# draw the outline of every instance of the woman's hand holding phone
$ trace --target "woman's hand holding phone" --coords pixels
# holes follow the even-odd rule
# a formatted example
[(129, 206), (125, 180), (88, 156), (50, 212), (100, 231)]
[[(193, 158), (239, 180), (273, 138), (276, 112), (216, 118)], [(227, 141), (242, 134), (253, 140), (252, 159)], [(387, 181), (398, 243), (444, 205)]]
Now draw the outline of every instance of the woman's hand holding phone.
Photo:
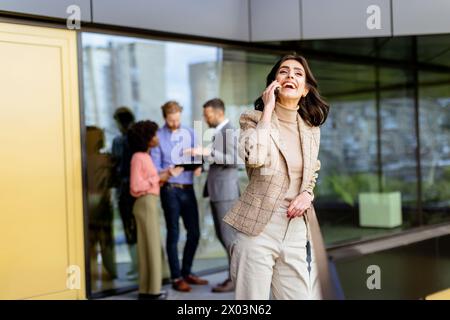
[(275, 79), (266, 89), (263, 93), (262, 95), (262, 99), (264, 103), (264, 107), (262, 120), (270, 122), (273, 110), (274, 110), (276, 102), (276, 95), (275, 91), (281, 87), (279, 82)]

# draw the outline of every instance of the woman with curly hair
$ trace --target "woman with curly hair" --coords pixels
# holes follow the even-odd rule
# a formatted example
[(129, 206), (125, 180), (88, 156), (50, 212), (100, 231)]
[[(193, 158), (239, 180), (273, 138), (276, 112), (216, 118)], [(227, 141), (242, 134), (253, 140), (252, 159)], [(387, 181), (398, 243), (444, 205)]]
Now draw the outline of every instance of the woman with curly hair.
[(137, 226), (138, 267), (139, 271), (139, 299), (166, 299), (166, 292), (161, 292), (162, 278), (162, 263), (160, 233), (159, 212), (157, 207), (157, 203), (160, 192), (160, 182), (168, 179), (169, 175), (169, 170), (165, 170), (158, 175), (157, 171), (149, 153), (150, 149), (158, 145), (158, 138), (156, 134), (158, 127), (157, 123), (148, 121), (140, 121), (132, 125), (128, 132), (128, 140), (132, 154), (130, 173), (130, 192), (133, 197), (137, 198), (133, 207), (133, 213), (135, 217)]

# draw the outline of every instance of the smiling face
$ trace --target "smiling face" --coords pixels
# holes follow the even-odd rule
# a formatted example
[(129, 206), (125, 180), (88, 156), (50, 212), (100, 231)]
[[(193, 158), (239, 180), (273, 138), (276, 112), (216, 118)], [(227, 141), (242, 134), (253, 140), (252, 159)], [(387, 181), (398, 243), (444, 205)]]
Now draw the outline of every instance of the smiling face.
[(281, 102), (288, 100), (296, 100), (297, 103), (303, 97), (307, 95), (308, 91), (306, 81), (306, 74), (304, 68), (301, 63), (295, 60), (287, 60), (282, 63), (277, 72), (275, 79), (280, 83), (281, 87), (280, 91), (278, 96)]

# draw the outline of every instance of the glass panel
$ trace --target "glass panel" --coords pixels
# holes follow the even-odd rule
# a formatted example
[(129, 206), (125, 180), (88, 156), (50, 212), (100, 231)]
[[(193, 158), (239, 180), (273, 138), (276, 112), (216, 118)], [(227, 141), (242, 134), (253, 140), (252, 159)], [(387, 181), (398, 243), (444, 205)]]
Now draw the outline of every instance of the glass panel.
[[(182, 123), (193, 128), (195, 121), (200, 121), (203, 132), (208, 128), (203, 120), (202, 107), (205, 101), (214, 97), (221, 97), (226, 102), (226, 115), (237, 128), (239, 116), (245, 109), (253, 108), (253, 101), (264, 89), (266, 75), (276, 59), (274, 55), (252, 53), (236, 50), (226, 50), (212, 46), (199, 45), (88, 33), (82, 33), (84, 79), (84, 114), (87, 131), (86, 137), (87, 153), (89, 229), (92, 293), (137, 284), (135, 242), (125, 235), (130, 235), (129, 224), (131, 207), (121, 201), (120, 182), (113, 178), (114, 166), (111, 154), (114, 139), (122, 135), (113, 117), (117, 107), (126, 106), (134, 113), (136, 120), (150, 119), (157, 122), (160, 126), (164, 124), (160, 106), (168, 100), (176, 100), (183, 106)], [(202, 174), (194, 183), (200, 215), (201, 238), (194, 262), (193, 272), (227, 266), (225, 252), (216, 237), (208, 199), (202, 197), (206, 174)], [(186, 239), (185, 229), (180, 227), (179, 253), (181, 257)], [(162, 245), (165, 246), (166, 228), (164, 219), (161, 214)], [(241, 189), (247, 184), (247, 178), (244, 170), (240, 170)], [(163, 277), (170, 277), (165, 251), (163, 252), (165, 263)], [(204, 142), (209, 143), (208, 137), (204, 136)]]
[[(334, 244), (397, 232), (413, 225), (417, 216), (416, 135), (415, 131), (413, 65), (406, 64), (399, 66), (384, 62), (391, 59), (409, 62), (414, 59), (414, 38), (410, 37), (395, 38), (328, 40), (279, 43), (284, 47), (312, 49), (326, 53), (309, 59), (311, 68), (317, 79), (321, 93), (332, 105), (327, 122), (323, 125), (319, 158), (322, 164), (315, 192), (317, 196), (316, 207), (327, 244)], [(219, 97), (225, 100), (227, 117), (235, 127), (239, 126), (238, 119), (242, 111), (253, 108), (253, 102), (264, 89), (266, 76), (277, 59), (276, 55), (208, 46), (88, 33), (82, 35), (83, 47), (85, 113), (87, 157), (92, 273), (92, 292), (136, 284), (136, 275), (133, 271), (133, 251), (127, 243), (118, 202), (119, 194), (112, 172), (113, 164), (110, 154), (113, 140), (120, 132), (113, 118), (114, 111), (120, 106), (126, 106), (134, 112), (137, 120), (150, 119), (164, 125), (160, 107), (167, 100), (176, 100), (183, 105), (182, 124), (193, 127), (195, 121), (200, 121), (202, 133), (208, 128), (202, 117), (202, 105), (208, 99)], [(426, 221), (432, 223), (448, 219), (450, 167), (450, 89), (450, 73), (445, 71), (449, 63), (449, 35), (417, 37), (419, 62), (441, 65), (444, 70), (420, 71), (420, 115), (423, 201)], [(208, 201), (202, 197), (206, 174), (194, 180), (200, 214), (201, 238), (195, 261), (194, 271), (226, 266), (225, 252), (217, 240)], [(361, 55), (361, 60), (340, 62), (341, 54)], [(183, 250), (186, 234), (181, 227), (179, 253)], [(246, 171), (240, 170), (241, 189), (247, 184)], [(161, 221), (162, 239), (166, 237), (163, 217)], [(209, 137), (203, 136), (203, 143), (209, 143)], [(377, 68), (376, 55), (382, 59)], [(381, 128), (381, 135), (377, 136), (377, 125)], [(166, 262), (164, 276), (169, 276)]]
[[(147, 40), (135, 38), (84, 33), (82, 37), (84, 72), (84, 107), (87, 130), (86, 141), (88, 148), (87, 166), (88, 172), (88, 179), (95, 187), (90, 187), (88, 195), (90, 226), (89, 232), (90, 238), (92, 293), (108, 289), (135, 285), (137, 280), (136, 265), (135, 241), (125, 236), (125, 228), (128, 232), (134, 228), (125, 227), (132, 219), (130, 205), (119, 206), (120, 187), (111, 181), (112, 172), (111, 148), (115, 137), (120, 137), (121, 133), (113, 117), (115, 110), (121, 106), (126, 106), (134, 113), (136, 120), (150, 119), (162, 125), (161, 105), (168, 100), (177, 100), (184, 108), (182, 115), (182, 123), (192, 127), (193, 120), (201, 118), (201, 104), (205, 98), (219, 93), (221, 49), (216, 47)], [(195, 271), (224, 265), (225, 254), (218, 241), (216, 241), (207, 203), (201, 196), (204, 180), (203, 175), (195, 184), (201, 217), (202, 239), (197, 252)], [(180, 236), (180, 254), (184, 246), (186, 236), (183, 231)], [(165, 218), (161, 217), (162, 240), (165, 239)], [(164, 277), (170, 277), (165, 259)]]
[(378, 191), (377, 167), (376, 122), (375, 95), (375, 74), (374, 67), (354, 64), (332, 63), (314, 60), (310, 63), (313, 72), (317, 78), (322, 95), (327, 99), (331, 106), (329, 115), (327, 120), (321, 129), (321, 144), (319, 156), (322, 165), (315, 191), (317, 195), (316, 208), (322, 227), (324, 237), (327, 244), (334, 244), (345, 241), (358, 239), (378, 232), (378, 229), (364, 229), (359, 227), (358, 217), (359, 211), (359, 193), (364, 192)]
[(422, 36), (417, 38), (418, 52), (418, 61), (421, 62), (450, 67), (450, 35), (447, 34), (445, 35)]
[(396, 37), (394, 38), (379, 38), (375, 39), (378, 47), (379, 47), (379, 57), (383, 59), (388, 59), (397, 60), (406, 63), (414, 59), (413, 41), (413, 37)]
[[(416, 138), (415, 123), (414, 100), (412, 86), (412, 71), (397, 69), (383, 69), (380, 70), (380, 89), (381, 143), (382, 175), (382, 181), (381, 192), (394, 195), (399, 194), (401, 202), (401, 223), (398, 229), (409, 227), (415, 220), (417, 197), (417, 165), (415, 152), (417, 144)], [(393, 210), (389, 218), (394, 218)]]
[(450, 220), (450, 106), (450, 74), (437, 74), (425, 72), (419, 72), (420, 120), (421, 157), (423, 206), (426, 223), (438, 223)]
[(365, 57), (371, 56), (374, 57), (375, 55), (375, 39), (369, 38), (356, 38), (352, 39), (340, 39), (318, 40), (313, 40), (303, 41), (297, 44), (303, 49), (309, 49), (321, 52), (334, 53), (348, 55), (355, 55)]
[[(319, 157), (322, 163), (316, 190), (317, 196), (316, 205), (326, 243), (335, 244), (352, 240), (365, 239), (400, 231), (410, 226), (416, 212), (416, 200), (417, 179), (416, 175), (414, 110), (411, 71), (398, 68), (381, 68), (377, 71), (375, 61), (373, 65), (353, 63), (335, 63), (313, 60), (310, 64), (319, 84), (321, 92), (331, 105), (330, 113), (326, 123), (322, 127), (321, 147)], [(389, 51), (379, 53), (389, 56), (394, 48), (411, 43), (402, 39), (399, 43), (385, 41), (381, 46)], [(378, 120), (381, 127), (380, 150), (378, 150), (377, 126)], [(379, 99), (379, 120), (377, 113), (377, 98)], [(377, 78), (379, 83), (379, 93), (377, 97)], [(380, 153), (381, 163), (377, 162)]]
[(419, 109), (421, 149), (422, 186), (423, 206), (426, 223), (439, 223), (450, 219), (450, 111), (450, 35), (444, 35), (422, 36), (417, 38), (418, 50), (418, 61), (438, 66), (434, 72), (419, 71)]

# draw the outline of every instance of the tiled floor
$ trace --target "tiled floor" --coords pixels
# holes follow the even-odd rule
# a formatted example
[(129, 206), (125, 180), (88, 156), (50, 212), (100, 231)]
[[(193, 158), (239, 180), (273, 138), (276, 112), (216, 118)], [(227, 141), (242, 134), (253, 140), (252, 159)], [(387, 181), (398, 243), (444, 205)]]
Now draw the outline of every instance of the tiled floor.
[[(170, 285), (166, 285), (162, 288), (168, 292), (168, 300), (234, 300), (234, 293), (212, 293), (211, 290), (216, 284), (223, 282), (227, 275), (227, 272), (221, 272), (219, 273), (212, 274), (202, 277), (209, 281), (209, 284), (204, 286), (192, 286), (193, 290), (188, 293), (183, 293), (173, 290)], [(103, 299), (107, 300), (133, 300), (137, 299), (138, 293), (137, 291), (132, 292), (120, 295), (112, 296)]]

